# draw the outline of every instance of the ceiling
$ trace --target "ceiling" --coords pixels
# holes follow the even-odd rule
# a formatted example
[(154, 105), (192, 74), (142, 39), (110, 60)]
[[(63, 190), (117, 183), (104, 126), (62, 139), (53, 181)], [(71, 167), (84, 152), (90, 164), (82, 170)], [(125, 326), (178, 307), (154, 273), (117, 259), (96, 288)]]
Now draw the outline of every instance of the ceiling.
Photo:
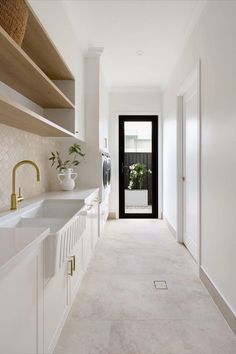
[(87, 50), (90, 47), (104, 47), (103, 58), (106, 78), (110, 87), (153, 87), (164, 88), (183, 47), (203, 7), (204, 1), (200, 0), (131, 0), (62, 0), (83, 50)]

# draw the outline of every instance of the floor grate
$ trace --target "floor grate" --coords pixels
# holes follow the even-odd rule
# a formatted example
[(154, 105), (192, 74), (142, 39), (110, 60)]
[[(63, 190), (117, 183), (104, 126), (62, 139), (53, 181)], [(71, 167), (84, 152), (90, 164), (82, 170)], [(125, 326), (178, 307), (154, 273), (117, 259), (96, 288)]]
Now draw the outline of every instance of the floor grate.
[(167, 284), (165, 280), (155, 280), (154, 283), (154, 287), (159, 290), (168, 290), (168, 288)]

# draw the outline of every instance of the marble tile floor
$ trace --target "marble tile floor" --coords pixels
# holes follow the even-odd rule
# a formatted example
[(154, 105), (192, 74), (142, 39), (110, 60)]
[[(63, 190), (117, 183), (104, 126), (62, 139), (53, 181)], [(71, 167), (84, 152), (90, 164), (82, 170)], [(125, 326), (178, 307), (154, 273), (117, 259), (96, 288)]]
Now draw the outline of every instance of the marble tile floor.
[[(184, 246), (177, 244), (164, 222), (152, 219), (126, 219), (107, 222), (103, 236), (97, 244), (96, 249), (54, 353), (59, 354), (236, 354), (236, 338), (199, 279), (197, 275), (197, 266)], [(155, 289), (154, 280), (165, 280), (168, 286), (168, 290)]]

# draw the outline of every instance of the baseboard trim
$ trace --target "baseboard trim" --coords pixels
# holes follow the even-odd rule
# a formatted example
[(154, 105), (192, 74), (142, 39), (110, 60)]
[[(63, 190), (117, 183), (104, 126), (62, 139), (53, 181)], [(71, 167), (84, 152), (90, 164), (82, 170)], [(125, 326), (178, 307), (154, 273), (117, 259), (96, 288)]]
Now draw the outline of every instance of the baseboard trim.
[(168, 220), (164, 214), (163, 217), (163, 218), (167, 225), (167, 226), (171, 233), (174, 237), (176, 240), (177, 236), (177, 233), (173, 226), (172, 225)]
[(223, 315), (228, 324), (236, 336), (236, 317), (235, 315), (220, 293), (216, 288), (212, 281), (211, 281), (206, 273), (203, 269), (204, 268), (200, 267), (199, 275), (201, 280), (219, 309)]

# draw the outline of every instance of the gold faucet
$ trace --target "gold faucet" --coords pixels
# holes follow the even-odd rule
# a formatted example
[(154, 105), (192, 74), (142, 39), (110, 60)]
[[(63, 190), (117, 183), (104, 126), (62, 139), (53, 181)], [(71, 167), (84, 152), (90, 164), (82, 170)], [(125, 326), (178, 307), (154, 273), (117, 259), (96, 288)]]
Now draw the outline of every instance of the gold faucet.
[(40, 172), (38, 167), (33, 161), (29, 160), (25, 160), (18, 162), (14, 167), (12, 173), (12, 185), (11, 204), (11, 210), (16, 210), (17, 208), (17, 202), (19, 202), (23, 200), (23, 198), (19, 188), (19, 195), (17, 198), (16, 191), (16, 171), (18, 168), (19, 167), (24, 164), (30, 164), (35, 167), (36, 171), (37, 181), (40, 181)]

